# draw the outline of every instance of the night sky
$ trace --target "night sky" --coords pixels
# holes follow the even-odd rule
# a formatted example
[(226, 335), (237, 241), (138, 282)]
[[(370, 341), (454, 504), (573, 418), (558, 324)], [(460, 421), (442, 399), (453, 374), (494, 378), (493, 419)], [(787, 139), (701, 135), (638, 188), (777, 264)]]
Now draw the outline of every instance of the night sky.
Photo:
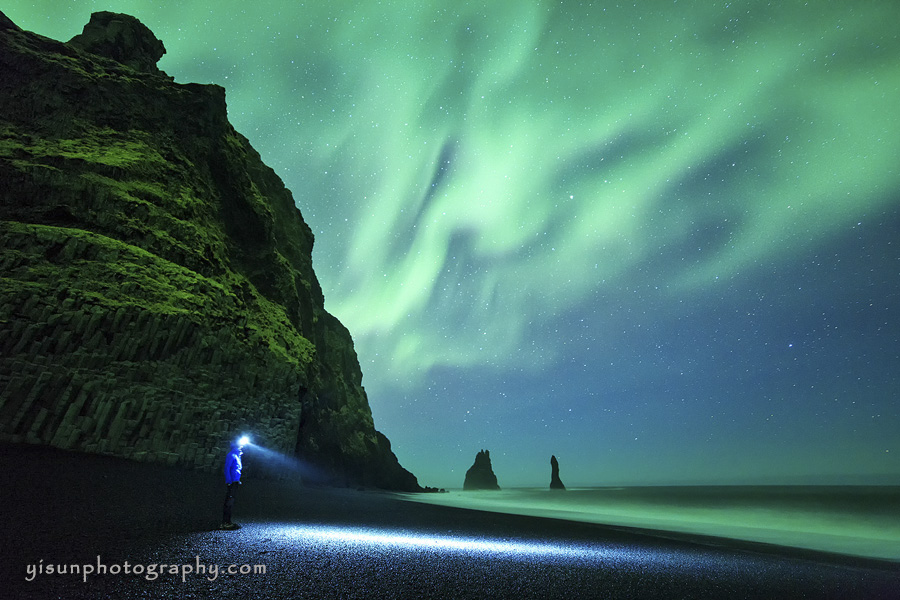
[(165, 43), (168, 52), (158, 66), (181, 82), (215, 83), (226, 87), (230, 119), (284, 180), (316, 235), (314, 263), (329, 309), (353, 334), (376, 426), (389, 437), (401, 462), (427, 486), (459, 487), (478, 450), (489, 448), (500, 486), (549, 485), (551, 453), (558, 457), (566, 485), (705, 483), (900, 483), (900, 9), (894, 0), (857, 2), (514, 2), (189, 0), (171, 1), (5, 1), (3, 11), (22, 28), (65, 41), (80, 32), (93, 10), (135, 14)]

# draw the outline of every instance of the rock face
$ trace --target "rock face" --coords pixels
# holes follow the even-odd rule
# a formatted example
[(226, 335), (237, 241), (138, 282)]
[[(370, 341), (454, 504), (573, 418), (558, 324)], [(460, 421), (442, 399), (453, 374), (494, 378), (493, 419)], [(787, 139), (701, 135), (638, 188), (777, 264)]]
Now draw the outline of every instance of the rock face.
[(219, 470), (230, 439), (240, 432), (250, 433), (258, 444), (297, 457), (324, 483), (372, 485), (389, 489), (420, 490), (415, 477), (400, 466), (386, 437), (375, 431), (350, 333), (324, 309), (324, 298), (311, 264), (313, 237), (284, 184), (226, 119), (225, 91), (216, 85), (176, 84), (154, 65), (165, 49), (150, 31), (131, 16), (96, 13), (84, 33), (66, 44), (22, 31), (0, 12), (0, 404), (0, 441), (52, 445), (60, 448)]
[(469, 468), (466, 474), (464, 482), (464, 490), (500, 490), (497, 478), (492, 469), (489, 451), (482, 450), (477, 453), (473, 466)]
[(156, 64), (166, 51), (162, 42), (144, 25), (137, 19), (129, 15), (106, 12), (92, 13), (89, 23), (84, 26), (83, 33), (74, 37), (67, 43), (84, 51), (110, 58), (136, 70), (152, 73), (160, 73)]
[(558, 461), (554, 455), (552, 455), (550, 460), (551, 468), (551, 474), (550, 489), (559, 490), (565, 490), (565, 487), (561, 480), (559, 476), (559, 466)]

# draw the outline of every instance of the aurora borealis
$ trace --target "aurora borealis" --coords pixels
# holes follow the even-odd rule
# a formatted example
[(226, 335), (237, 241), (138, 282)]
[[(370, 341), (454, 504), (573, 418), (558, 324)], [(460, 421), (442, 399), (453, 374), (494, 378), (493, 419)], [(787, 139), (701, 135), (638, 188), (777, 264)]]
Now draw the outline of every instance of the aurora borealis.
[(478, 449), (489, 448), (500, 486), (548, 484), (550, 454), (558, 456), (566, 485), (709, 483), (900, 482), (900, 240), (900, 39), (894, 25), (900, 9), (889, 1), (860, 3), (670, 2), (631, 4), (572, 2), (216, 2), (78, 1), (11, 2), (2, 9), (19, 26), (62, 41), (80, 32), (94, 10), (134, 14), (164, 42), (168, 52), (158, 66), (181, 82), (215, 83), (226, 87), (230, 119), (283, 179), (316, 235), (315, 265), (327, 306), (353, 334), (377, 428), (389, 437), (400, 460), (425, 485), (459, 487)]

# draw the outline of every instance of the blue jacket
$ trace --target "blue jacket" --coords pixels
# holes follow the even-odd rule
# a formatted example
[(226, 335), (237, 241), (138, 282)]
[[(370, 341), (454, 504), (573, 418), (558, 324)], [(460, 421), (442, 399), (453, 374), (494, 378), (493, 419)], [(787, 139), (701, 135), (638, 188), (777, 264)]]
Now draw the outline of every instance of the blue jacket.
[(226, 457), (224, 471), (226, 484), (232, 484), (240, 481), (242, 466), (242, 462), (241, 457), (242, 451), (238, 445), (232, 445), (230, 451)]

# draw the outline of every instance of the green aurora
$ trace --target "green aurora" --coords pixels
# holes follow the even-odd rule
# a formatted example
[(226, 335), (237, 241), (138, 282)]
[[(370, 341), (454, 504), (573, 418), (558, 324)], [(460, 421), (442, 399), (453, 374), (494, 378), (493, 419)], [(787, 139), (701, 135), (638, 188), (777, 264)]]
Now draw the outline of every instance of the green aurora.
[(226, 87), (230, 119), (285, 181), (317, 236), (314, 258), (329, 309), (353, 334), (377, 426), (390, 438), (402, 463), (428, 485), (458, 487), (477, 450), (490, 448), (501, 486), (547, 484), (550, 453), (560, 457), (563, 481), (570, 484), (859, 481), (900, 482), (900, 349), (900, 241), (900, 40), (895, 2), (666, 2), (641, 5), (597, 2), (223, 2), (69, 1), (9, 1), (3, 10), (19, 26), (56, 39), (71, 39), (98, 9), (134, 14), (152, 29), (168, 49), (159, 66), (180, 82), (215, 83)]

